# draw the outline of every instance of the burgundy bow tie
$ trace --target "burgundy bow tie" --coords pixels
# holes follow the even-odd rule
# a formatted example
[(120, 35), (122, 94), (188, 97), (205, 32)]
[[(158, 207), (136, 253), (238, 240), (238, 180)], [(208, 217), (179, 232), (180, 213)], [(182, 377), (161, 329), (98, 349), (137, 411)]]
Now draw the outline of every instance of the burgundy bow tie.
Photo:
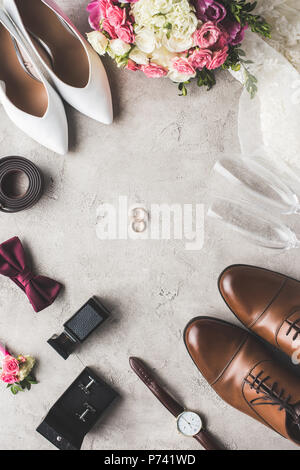
[(36, 276), (28, 269), (25, 257), (25, 253), (22, 245), (18, 237), (13, 237), (0, 245), (0, 274), (8, 277), (18, 285), (26, 294), (35, 311), (38, 312), (52, 304), (59, 292), (62, 286), (61, 284), (47, 277), (41, 276)]

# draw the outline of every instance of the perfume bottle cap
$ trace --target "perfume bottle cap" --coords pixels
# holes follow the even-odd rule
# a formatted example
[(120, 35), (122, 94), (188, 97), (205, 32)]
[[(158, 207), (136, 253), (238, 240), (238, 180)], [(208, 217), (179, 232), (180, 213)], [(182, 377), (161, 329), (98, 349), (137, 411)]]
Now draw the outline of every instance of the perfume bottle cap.
[(60, 335), (53, 335), (47, 342), (66, 360), (76, 347), (77, 344), (83, 343), (94, 330), (104, 322), (109, 315), (109, 311), (94, 297), (92, 297), (66, 322), (64, 324), (64, 332)]
[(56, 351), (59, 354), (66, 360), (69, 356), (74, 350), (76, 346), (77, 341), (73, 339), (65, 332), (64, 332), (60, 334), (62, 335), (54, 335), (47, 341)]

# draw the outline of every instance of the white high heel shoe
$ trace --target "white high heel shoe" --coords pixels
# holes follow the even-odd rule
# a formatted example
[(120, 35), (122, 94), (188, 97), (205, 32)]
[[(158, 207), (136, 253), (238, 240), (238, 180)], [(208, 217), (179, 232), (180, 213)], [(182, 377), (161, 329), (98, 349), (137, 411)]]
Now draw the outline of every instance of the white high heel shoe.
[(24, 132), (39, 143), (57, 153), (64, 154), (68, 151), (68, 128), (66, 116), (63, 104), (59, 96), (41, 74), (33, 62), (27, 50), (26, 44), (9, 17), (1, 8), (0, 11), (0, 101), (10, 119)]
[(99, 57), (60, 8), (51, 0), (3, 0), (5, 8), (13, 20), (30, 43), (49, 74), (58, 91), (67, 102), (84, 114), (96, 120), (109, 125), (113, 119), (112, 105), (110, 88), (105, 70)]

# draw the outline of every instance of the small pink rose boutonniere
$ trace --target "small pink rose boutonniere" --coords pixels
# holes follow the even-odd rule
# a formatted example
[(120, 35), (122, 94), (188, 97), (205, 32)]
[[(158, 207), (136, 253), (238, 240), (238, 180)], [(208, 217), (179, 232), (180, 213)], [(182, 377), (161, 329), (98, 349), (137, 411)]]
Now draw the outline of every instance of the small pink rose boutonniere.
[(0, 347), (0, 352), (1, 356), (0, 363), (0, 381), (4, 382), (15, 396), (19, 391), (30, 390), (32, 385), (37, 383), (37, 382), (32, 374), (32, 371), (36, 361), (32, 356), (26, 355), (19, 355), (16, 357), (12, 356), (1, 344)]

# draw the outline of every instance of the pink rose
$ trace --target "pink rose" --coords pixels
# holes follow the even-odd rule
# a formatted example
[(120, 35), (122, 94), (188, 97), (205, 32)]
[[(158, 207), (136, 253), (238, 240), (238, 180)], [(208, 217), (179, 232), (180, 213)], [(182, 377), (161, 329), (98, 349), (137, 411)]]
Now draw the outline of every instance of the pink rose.
[(126, 9), (119, 8), (118, 6), (111, 4), (106, 9), (106, 17), (111, 25), (115, 28), (125, 23), (126, 17)]
[(167, 75), (167, 71), (162, 67), (161, 66), (154, 63), (150, 63), (147, 65), (143, 65), (142, 64), (141, 69), (145, 74), (148, 78), (159, 78), (164, 76)]
[(0, 376), (0, 378), (3, 382), (8, 384), (12, 384), (18, 381), (18, 377), (12, 374), (8, 374), (2, 373)]
[(13, 357), (9, 355), (8, 355), (3, 359), (2, 364), (3, 373), (6, 374), (17, 375), (19, 372), (19, 364), (16, 358)]
[(96, 30), (99, 30), (100, 24), (100, 20), (104, 18), (106, 18), (106, 10), (109, 5), (111, 5), (111, 0), (97, 0), (90, 2), (86, 9), (89, 13), (89, 23), (92, 28)]
[(189, 63), (191, 64), (194, 69), (200, 69), (200, 70), (207, 66), (211, 62), (213, 53), (208, 49), (196, 49), (188, 58)]
[(111, 39), (116, 39), (118, 37), (116, 33), (115, 28), (111, 25), (107, 19), (104, 19), (102, 22), (101, 27), (104, 31), (108, 33)]
[(107, 9), (112, 5), (112, 1), (110, 0), (98, 0), (100, 13), (101, 14), (101, 18), (106, 18), (107, 16)]
[(218, 50), (222, 49), (226, 46), (228, 45), (230, 39), (228, 34), (226, 31), (222, 30), (221, 29), (221, 34), (217, 42), (211, 49), (214, 50)]
[(216, 44), (222, 34), (221, 30), (214, 23), (210, 21), (206, 22), (208, 23), (204, 23), (202, 27), (194, 32), (193, 37), (195, 44), (202, 48), (207, 48), (212, 46)]
[(126, 68), (130, 70), (135, 71), (140, 69), (140, 66), (133, 61), (134, 60), (128, 59), (128, 62)]
[(116, 28), (115, 29), (117, 35), (119, 39), (128, 44), (132, 44), (134, 42), (135, 38), (135, 37), (131, 23), (127, 22), (126, 23), (121, 25)]
[(93, 1), (90, 3), (89, 4), (86, 9), (89, 13), (89, 23), (91, 27), (95, 30), (99, 30), (101, 16), (99, 4), (98, 0), (97, 1)]
[(214, 69), (219, 68), (226, 60), (228, 56), (228, 48), (226, 45), (223, 49), (214, 52), (213, 55), (211, 62), (207, 65), (207, 69), (211, 70)]
[(182, 58), (176, 58), (174, 59), (172, 64), (174, 69), (180, 74), (182, 75), (191, 76), (195, 74), (195, 70), (193, 66), (189, 63), (188, 59)]

